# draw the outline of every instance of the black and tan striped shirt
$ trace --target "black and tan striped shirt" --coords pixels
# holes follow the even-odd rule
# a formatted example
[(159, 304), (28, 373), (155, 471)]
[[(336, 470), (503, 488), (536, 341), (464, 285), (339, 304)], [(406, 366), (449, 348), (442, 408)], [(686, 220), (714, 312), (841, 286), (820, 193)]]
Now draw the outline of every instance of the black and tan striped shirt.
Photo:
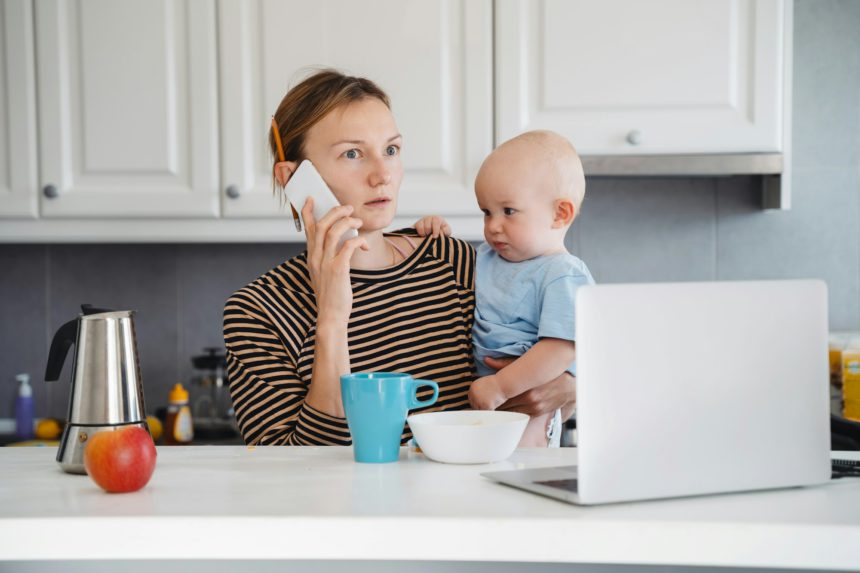
[[(474, 306), (474, 249), (466, 242), (448, 237), (428, 238), (423, 239), (412, 254), (394, 267), (376, 270), (351, 270), (353, 305), (347, 329), (351, 372), (406, 372), (417, 378), (434, 380), (439, 386), (438, 402), (424, 411), (468, 408), (468, 389), (475, 376), (471, 340)], [(224, 329), (230, 391), (241, 431), (246, 444), (349, 445), (351, 441), (346, 420), (317, 411), (305, 403), (314, 359), (317, 310), (307, 266), (306, 252), (264, 274), (229, 297), (224, 310)], [(419, 400), (430, 396), (430, 389), (419, 391)], [(402, 437), (404, 442), (412, 436), (406, 426)], [(401, 233), (415, 236), (410, 229)]]

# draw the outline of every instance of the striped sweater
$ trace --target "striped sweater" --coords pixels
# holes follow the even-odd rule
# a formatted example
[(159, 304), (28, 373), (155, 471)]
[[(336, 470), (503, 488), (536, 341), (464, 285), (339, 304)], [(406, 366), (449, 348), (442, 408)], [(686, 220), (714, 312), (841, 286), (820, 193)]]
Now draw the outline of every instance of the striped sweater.
[[(448, 237), (428, 238), (423, 239), (412, 254), (395, 266), (376, 270), (351, 270), (353, 305), (348, 325), (349, 358), (351, 372), (391, 371), (408, 373), (417, 378), (434, 380), (439, 386), (439, 401), (422, 411), (468, 408), (468, 389), (475, 376), (471, 342), (474, 307), (474, 248), (464, 241)], [(313, 371), (317, 310), (304, 252), (273, 269), (231, 295), (224, 308), (224, 330), (230, 391), (241, 432), (246, 444), (325, 445), (350, 445), (351, 441), (346, 419), (322, 413), (304, 403)], [(426, 387), (417, 394), (421, 400), (431, 395)], [(412, 436), (406, 426), (401, 439), (404, 443)], [(400, 232), (414, 236), (414, 230)]]

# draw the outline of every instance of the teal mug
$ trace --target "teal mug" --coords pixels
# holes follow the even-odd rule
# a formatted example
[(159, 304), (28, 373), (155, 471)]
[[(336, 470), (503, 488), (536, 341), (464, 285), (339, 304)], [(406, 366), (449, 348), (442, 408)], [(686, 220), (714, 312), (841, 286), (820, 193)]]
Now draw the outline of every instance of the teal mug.
[[(353, 443), (355, 461), (366, 463), (382, 463), (398, 461), (399, 457), (401, 437), (409, 409), (433, 405), (438, 398), (438, 384), (432, 381), (415, 379), (404, 373), (377, 372), (341, 375), (341, 392), (344, 409)], [(430, 386), (433, 390), (432, 398), (420, 401), (417, 398), (417, 390), (423, 386)]]

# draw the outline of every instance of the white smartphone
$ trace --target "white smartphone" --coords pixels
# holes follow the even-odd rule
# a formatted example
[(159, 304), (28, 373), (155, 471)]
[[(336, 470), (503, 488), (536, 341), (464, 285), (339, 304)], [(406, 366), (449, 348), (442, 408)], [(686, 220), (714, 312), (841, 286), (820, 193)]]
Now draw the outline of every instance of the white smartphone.
[[(285, 192), (288, 199), (300, 214), (307, 198), (312, 197), (314, 201), (313, 212), (314, 219), (318, 221), (332, 209), (340, 204), (310, 160), (303, 160), (289, 180), (285, 188)], [(358, 235), (357, 229), (349, 229), (340, 237), (337, 249), (339, 251), (343, 242)], [(303, 217), (301, 222), (305, 224)]]

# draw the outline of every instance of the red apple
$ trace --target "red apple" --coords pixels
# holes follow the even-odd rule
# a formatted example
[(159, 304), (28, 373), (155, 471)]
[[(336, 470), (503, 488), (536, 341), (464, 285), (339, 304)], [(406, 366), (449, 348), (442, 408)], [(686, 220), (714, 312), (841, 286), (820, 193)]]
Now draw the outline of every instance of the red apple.
[(120, 493), (137, 491), (147, 484), (154, 470), (156, 461), (156, 450), (151, 436), (145, 429), (135, 426), (130, 426), (114, 431), (98, 432), (90, 438), (84, 450), (83, 458), (85, 468), (88, 474), (100, 487), (109, 492)]

